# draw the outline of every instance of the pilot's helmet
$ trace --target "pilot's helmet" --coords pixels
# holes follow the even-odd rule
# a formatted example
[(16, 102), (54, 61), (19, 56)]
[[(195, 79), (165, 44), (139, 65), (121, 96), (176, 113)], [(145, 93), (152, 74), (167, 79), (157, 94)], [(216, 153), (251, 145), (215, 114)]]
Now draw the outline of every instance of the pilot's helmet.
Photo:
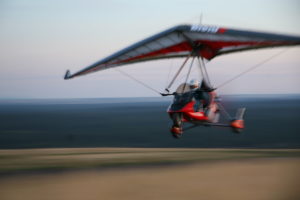
[(193, 89), (200, 87), (199, 86), (199, 81), (196, 79), (192, 79), (189, 83), (190, 87)]

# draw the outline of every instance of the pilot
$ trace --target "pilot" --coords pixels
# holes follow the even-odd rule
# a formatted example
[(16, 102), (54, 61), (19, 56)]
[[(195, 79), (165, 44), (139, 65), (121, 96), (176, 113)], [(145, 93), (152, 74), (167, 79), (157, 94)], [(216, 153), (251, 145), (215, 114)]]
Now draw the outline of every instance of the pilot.
[(202, 103), (203, 108), (205, 111), (207, 110), (209, 105), (210, 105), (211, 99), (209, 92), (213, 91), (213, 89), (209, 87), (205, 80), (202, 80), (200, 85), (199, 82), (199, 81), (195, 79), (192, 79), (189, 84), (191, 91), (192, 89), (193, 96), (195, 100), (194, 111), (198, 113), (201, 107), (200, 106)]
[(193, 90), (199, 88), (199, 84), (200, 84), (198, 80), (196, 79), (192, 79), (189, 84), (191, 90), (192, 89)]

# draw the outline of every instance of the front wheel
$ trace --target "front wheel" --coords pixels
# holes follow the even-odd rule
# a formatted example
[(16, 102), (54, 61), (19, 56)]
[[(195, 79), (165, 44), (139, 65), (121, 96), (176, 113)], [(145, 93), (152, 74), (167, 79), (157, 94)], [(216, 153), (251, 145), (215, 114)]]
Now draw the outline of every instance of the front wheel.
[(183, 133), (181, 128), (175, 127), (173, 126), (170, 131), (171, 131), (173, 137), (177, 139), (180, 139), (182, 137)]
[(173, 113), (171, 116), (173, 123), (173, 125), (170, 131), (171, 131), (173, 137), (177, 139), (181, 138), (183, 133), (182, 128), (182, 113)]
[(171, 116), (173, 123), (173, 127), (176, 127), (181, 128), (182, 126), (182, 113), (173, 113)]

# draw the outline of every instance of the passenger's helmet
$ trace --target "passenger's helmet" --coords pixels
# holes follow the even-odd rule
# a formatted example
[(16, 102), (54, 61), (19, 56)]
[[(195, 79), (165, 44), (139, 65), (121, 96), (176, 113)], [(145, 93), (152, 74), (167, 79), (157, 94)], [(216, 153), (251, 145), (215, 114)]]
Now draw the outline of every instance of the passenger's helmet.
[(199, 86), (199, 81), (196, 79), (192, 79), (189, 83), (189, 84), (192, 89), (200, 87)]

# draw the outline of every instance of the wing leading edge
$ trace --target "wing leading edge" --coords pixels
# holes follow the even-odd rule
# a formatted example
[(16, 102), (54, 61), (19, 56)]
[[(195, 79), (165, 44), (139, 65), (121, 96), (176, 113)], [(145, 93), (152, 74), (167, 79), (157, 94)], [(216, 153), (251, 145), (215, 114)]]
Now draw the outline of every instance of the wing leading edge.
[(64, 79), (69, 79), (78, 76), (123, 65), (151, 60), (159, 59), (185, 57), (189, 55), (196, 56), (200, 56), (210, 60), (219, 55), (240, 51), (273, 47), (299, 45), (300, 43), (300, 37), (278, 34), (230, 29), (213, 26), (181, 25), (166, 30), (136, 43), (113, 54), (73, 74), (68, 70), (65, 75)]

